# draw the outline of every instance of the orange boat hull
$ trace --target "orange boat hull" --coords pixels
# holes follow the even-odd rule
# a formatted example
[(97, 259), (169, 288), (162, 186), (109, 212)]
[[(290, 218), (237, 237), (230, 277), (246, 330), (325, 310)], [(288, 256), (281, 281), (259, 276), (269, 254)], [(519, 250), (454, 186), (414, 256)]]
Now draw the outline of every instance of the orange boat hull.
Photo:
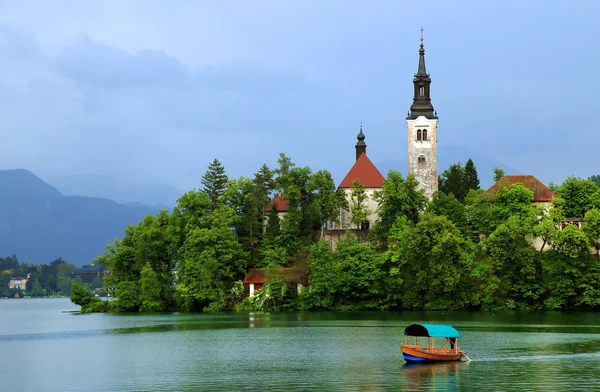
[(432, 349), (422, 348), (415, 346), (401, 345), (401, 348), (404, 359), (408, 362), (413, 363), (436, 362), (445, 361), (459, 361), (466, 355), (461, 351), (455, 352), (455, 350)]

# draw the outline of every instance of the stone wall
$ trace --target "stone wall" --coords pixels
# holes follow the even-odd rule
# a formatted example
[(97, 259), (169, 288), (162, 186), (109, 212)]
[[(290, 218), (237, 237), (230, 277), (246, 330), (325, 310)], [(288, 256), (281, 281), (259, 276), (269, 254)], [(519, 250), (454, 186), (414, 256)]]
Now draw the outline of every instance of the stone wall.
[[(323, 230), (323, 239), (330, 243), (330, 244), (334, 250), (336, 249), (340, 239), (345, 237), (346, 235), (351, 234), (355, 235), (361, 243), (367, 243), (367, 238), (368, 230), (352, 229), (346, 230)], [(321, 238), (321, 231), (315, 231), (315, 241), (319, 241)]]

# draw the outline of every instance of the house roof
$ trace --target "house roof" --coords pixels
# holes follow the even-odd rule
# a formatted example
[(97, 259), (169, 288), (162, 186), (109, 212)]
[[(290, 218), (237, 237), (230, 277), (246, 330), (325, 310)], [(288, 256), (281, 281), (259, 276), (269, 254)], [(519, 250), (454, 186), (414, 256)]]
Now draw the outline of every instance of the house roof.
[(346, 176), (340, 184), (339, 188), (354, 188), (353, 180), (358, 179), (363, 184), (365, 188), (382, 188), (385, 179), (379, 171), (364, 152), (357, 160)]
[[(283, 275), (283, 281), (291, 283), (297, 283), (302, 282), (302, 277), (299, 270), (295, 268), (280, 268), (276, 272)], [(243, 283), (257, 283), (262, 284), (266, 282), (266, 278), (265, 271), (259, 268), (251, 268), (245, 278)]]
[(521, 183), (526, 187), (533, 192), (534, 202), (547, 202), (557, 197), (557, 195), (553, 192), (533, 175), (509, 175), (503, 177), (487, 190), (485, 191), (483, 195), (488, 196), (494, 196), (499, 191), (501, 187), (508, 187), (517, 183)]
[(287, 212), (289, 209), (289, 201), (281, 197), (281, 194), (277, 194), (272, 200), (270, 204), (267, 208), (266, 211), (271, 211), (274, 206), (278, 212)]

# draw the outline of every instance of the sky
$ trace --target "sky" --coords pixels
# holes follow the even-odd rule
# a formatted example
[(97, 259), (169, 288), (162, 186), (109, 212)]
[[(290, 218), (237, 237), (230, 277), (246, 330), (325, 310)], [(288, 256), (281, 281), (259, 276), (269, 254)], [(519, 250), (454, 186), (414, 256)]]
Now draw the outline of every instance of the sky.
[(88, 174), (118, 176), (120, 180), (167, 184), (184, 191), (200, 186), (200, 178), (213, 158), (221, 160), (230, 177), (252, 176), (264, 162), (274, 168), (279, 152), (287, 153), (297, 165), (330, 170), (339, 182), (353, 164), (356, 135), (362, 120), (370, 160), (407, 162), (406, 114), (412, 102), (412, 78), (417, 68), (420, 30), (423, 26), (427, 71), (432, 75), (431, 100), (438, 113), (438, 154), (461, 151), (461, 160), (484, 155), (522, 174), (533, 174), (544, 182), (560, 182), (570, 175), (585, 177), (600, 173), (598, 153), (600, 134), (595, 123), (600, 89), (598, 1), (387, 1), (317, 0), (255, 1), (61, 0), (0, 0), (0, 169), (27, 168), (45, 179)]

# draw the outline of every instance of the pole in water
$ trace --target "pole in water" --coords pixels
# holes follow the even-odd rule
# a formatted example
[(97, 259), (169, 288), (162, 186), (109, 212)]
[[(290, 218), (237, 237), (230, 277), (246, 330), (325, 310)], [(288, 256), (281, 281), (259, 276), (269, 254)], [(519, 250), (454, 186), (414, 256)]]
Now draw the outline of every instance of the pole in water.
[(461, 350), (461, 351), (465, 358), (467, 358), (468, 361), (472, 361), (471, 360), (464, 351)]

